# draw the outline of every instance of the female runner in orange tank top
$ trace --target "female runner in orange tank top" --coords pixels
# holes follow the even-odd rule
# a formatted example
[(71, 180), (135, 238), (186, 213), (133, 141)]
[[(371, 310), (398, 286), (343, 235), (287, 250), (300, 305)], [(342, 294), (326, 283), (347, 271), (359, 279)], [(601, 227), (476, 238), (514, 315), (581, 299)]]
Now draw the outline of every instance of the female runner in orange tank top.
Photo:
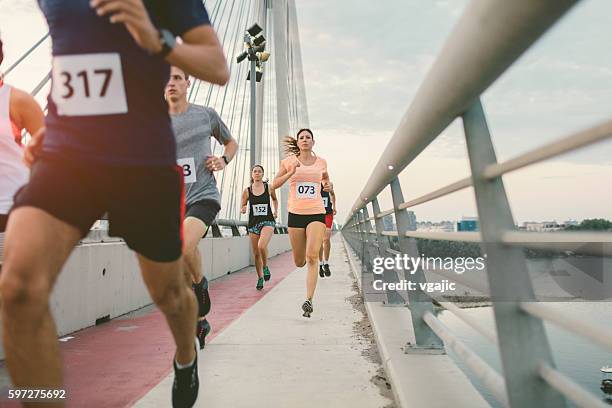
[(288, 211), (288, 228), (295, 266), (300, 267), (308, 264), (306, 299), (302, 306), (303, 317), (309, 317), (313, 311), (312, 301), (317, 283), (318, 271), (318, 257), (325, 232), (325, 211), (320, 191), (322, 183), (325, 191), (329, 190), (329, 178), (326, 161), (322, 158), (315, 155), (313, 151), (314, 141), (313, 132), (309, 129), (301, 129), (297, 134), (297, 139), (287, 136), (284, 141), (287, 157), (281, 161), (279, 171), (273, 182), (272, 189), (279, 189), (286, 181), (290, 182), (290, 191), (287, 205)]

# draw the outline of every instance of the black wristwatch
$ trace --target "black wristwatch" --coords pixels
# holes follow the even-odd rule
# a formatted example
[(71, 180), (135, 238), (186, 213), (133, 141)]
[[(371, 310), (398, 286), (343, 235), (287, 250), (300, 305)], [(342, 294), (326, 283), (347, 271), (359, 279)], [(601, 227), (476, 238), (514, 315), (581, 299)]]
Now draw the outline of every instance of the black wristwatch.
[(176, 45), (176, 39), (174, 35), (169, 31), (165, 29), (160, 29), (158, 32), (162, 47), (162, 49), (155, 55), (164, 58), (173, 50)]
[(229, 159), (224, 155), (220, 157), (224, 160), (224, 161), (227, 166), (229, 163)]

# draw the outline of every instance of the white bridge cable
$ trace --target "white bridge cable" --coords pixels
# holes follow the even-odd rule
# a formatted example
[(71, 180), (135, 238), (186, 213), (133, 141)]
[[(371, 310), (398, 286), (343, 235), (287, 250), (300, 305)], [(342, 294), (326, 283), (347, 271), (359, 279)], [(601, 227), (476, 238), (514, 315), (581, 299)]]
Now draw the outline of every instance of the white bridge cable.
[[(193, 84), (189, 95), (188, 100), (195, 103), (202, 81), (198, 79), (194, 79), (194, 83)], [(209, 13), (209, 17), (212, 25), (214, 26), (216, 22), (216, 18), (220, 2), (216, 2), (212, 9), (213, 10)], [(193, 93), (195, 89), (195, 95)], [(206, 8), (206, 1), (205, 6)]]
[[(228, 216), (233, 219), (234, 210), (236, 179), (241, 157), (240, 155), (245, 154), (243, 131), (243, 126), (244, 114), (248, 115), (249, 111), (244, 109), (247, 96), (246, 90), (248, 84), (245, 71), (242, 67), (237, 67), (238, 71), (236, 76), (235, 89), (233, 100), (230, 106), (232, 121), (231, 128), (239, 147), (238, 151), (234, 159), (234, 164), (229, 172), (224, 172), (222, 177), (224, 185), (229, 186), (229, 196), (227, 196), (225, 211)], [(247, 1), (243, 7), (240, 21), (240, 25), (236, 30), (242, 32), (247, 28), (250, 21), (251, 9), (245, 5), (250, 3)], [(240, 46), (242, 49), (242, 43), (240, 39)], [(236, 133), (233, 129), (237, 129)]]
[[(243, 79), (242, 94), (241, 98), (242, 102), (240, 112), (238, 128), (238, 136), (237, 140), (239, 147), (239, 154), (246, 154), (246, 146), (248, 143), (248, 136), (243, 139), (243, 131), (242, 133), (244, 116), (249, 114), (248, 110), (245, 110), (245, 104), (247, 99), (247, 88), (248, 82)], [(240, 161), (239, 155), (235, 160), (235, 164), (232, 170), (232, 175), (230, 181), (230, 190), (229, 207), (226, 208), (226, 212), (229, 212), (231, 219), (235, 211), (235, 202), (237, 174)], [(252, 9), (249, 8), (244, 29), (246, 29), (250, 21)], [(239, 84), (245, 69), (239, 69), (237, 77), (239, 78), (237, 83)], [(245, 78), (246, 80), (246, 73)]]
[(46, 34), (31, 47), (20, 57), (4, 72), (4, 76), (6, 77), (29, 56), (34, 51), (48, 38), (49, 38), (49, 32), (46, 33)]
[[(247, 131), (250, 124), (248, 118), (245, 121), (245, 113), (248, 117), (248, 110), (244, 107), (248, 98), (247, 95), (247, 87), (248, 83), (245, 79), (242, 96), (242, 105), (239, 123), (239, 127), (238, 131), (239, 137), (239, 152), (246, 156), (249, 143), (248, 136), (243, 138), (242, 135), (243, 123), (246, 122)], [(231, 193), (229, 211), (230, 209), (231, 218), (232, 220), (235, 212), (235, 207), (236, 185), (239, 163), (239, 159), (238, 159), (233, 169), (232, 179), (230, 189)]]
[[(230, 75), (230, 84), (226, 85), (225, 93), (223, 102), (225, 105), (225, 99), (228, 93), (230, 94), (230, 99), (228, 117), (224, 120), (233, 135), (239, 144), (240, 140), (240, 136), (239, 131), (235, 133), (236, 126), (234, 126), (237, 102), (239, 93), (239, 86), (242, 75), (242, 70), (239, 70), (237, 75), (234, 75), (232, 83), (232, 78)], [(228, 218), (228, 206), (223, 204), (225, 193), (226, 179), (226, 175), (230, 170), (225, 169), (222, 173), (220, 184), (221, 205), (224, 210), (225, 218)], [(244, 19), (248, 17), (244, 15), (244, 12), (246, 1), (242, 1), (237, 20), (236, 26), (234, 31), (239, 31), (246, 23)], [(237, 35), (234, 39), (234, 46), (232, 50), (232, 60), (230, 60), (230, 73), (233, 67), (233, 59), (238, 46), (236, 43)], [(232, 168), (234, 168), (239, 157), (240, 149), (236, 154)], [(228, 180), (230, 177), (228, 174)], [(230, 201), (226, 199), (225, 201)]]

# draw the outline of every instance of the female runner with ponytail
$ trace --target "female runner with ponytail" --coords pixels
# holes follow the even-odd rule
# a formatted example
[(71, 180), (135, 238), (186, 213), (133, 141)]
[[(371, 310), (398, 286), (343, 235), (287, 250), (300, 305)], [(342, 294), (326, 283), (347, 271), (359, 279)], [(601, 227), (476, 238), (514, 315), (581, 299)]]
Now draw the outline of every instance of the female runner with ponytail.
[(327, 170), (327, 163), (323, 158), (316, 156), (312, 150), (315, 142), (313, 132), (309, 129), (300, 129), (297, 134), (297, 138), (287, 137), (283, 140), (287, 157), (281, 161), (280, 167), (272, 185), (273, 191), (279, 188), (289, 180), (290, 188), (287, 206), (288, 210), (288, 228), (295, 266), (300, 267), (308, 265), (306, 288), (306, 299), (302, 306), (303, 317), (309, 317), (313, 311), (313, 299), (318, 277), (318, 261), (319, 253), (325, 233), (325, 211), (321, 194), (321, 183), (325, 191), (329, 191), (329, 176)]
[(263, 181), (264, 171), (262, 165), (255, 165), (252, 170), (250, 186), (245, 189), (242, 194), (242, 204), (241, 211), (244, 215), (247, 211), (247, 201), (249, 214), (248, 225), (248, 231), (251, 241), (258, 278), (256, 289), (261, 290), (264, 286), (264, 281), (269, 281), (271, 277), (270, 271), (267, 265), (268, 245), (274, 233), (275, 221), (277, 215), (278, 201), (274, 190), (269, 189), (268, 183)]

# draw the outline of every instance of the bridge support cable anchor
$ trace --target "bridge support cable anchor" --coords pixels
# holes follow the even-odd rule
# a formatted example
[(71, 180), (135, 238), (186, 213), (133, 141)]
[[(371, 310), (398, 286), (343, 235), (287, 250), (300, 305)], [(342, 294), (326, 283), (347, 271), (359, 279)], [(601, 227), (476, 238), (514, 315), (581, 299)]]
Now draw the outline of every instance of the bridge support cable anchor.
[(509, 403), (513, 407), (538, 408), (566, 407), (566, 400), (562, 395), (539, 378), (538, 363), (543, 362), (554, 368), (553, 358), (542, 320), (523, 312), (519, 300), (524, 301), (535, 298), (522, 249), (517, 247), (509, 247), (501, 243), (501, 236), (504, 232), (515, 228), (514, 222), (504, 185), (501, 176), (487, 180), (484, 176), (484, 169), (498, 163), (481, 103), (478, 98), (463, 115), (463, 123), (477, 208), (481, 227), (483, 253), (486, 254), (487, 274), (498, 336), (498, 342)]
[[(418, 267), (415, 271), (411, 271), (411, 281), (416, 283), (417, 290), (407, 292), (411, 315), (415, 341), (415, 344), (410, 344), (407, 349), (417, 350), (421, 348), (433, 348), (444, 349), (443, 342), (427, 324), (424, 319), (425, 312), (433, 313), (433, 305), (429, 296), (419, 289), (421, 283), (426, 283), (426, 279), (422, 268)], [(407, 237), (405, 235), (409, 228), (410, 222), (408, 214), (406, 209), (399, 209), (400, 204), (404, 202), (404, 198), (399, 180), (396, 176), (390, 184), (398, 236), (399, 251), (412, 257), (419, 257), (418, 249), (416, 239)]]

